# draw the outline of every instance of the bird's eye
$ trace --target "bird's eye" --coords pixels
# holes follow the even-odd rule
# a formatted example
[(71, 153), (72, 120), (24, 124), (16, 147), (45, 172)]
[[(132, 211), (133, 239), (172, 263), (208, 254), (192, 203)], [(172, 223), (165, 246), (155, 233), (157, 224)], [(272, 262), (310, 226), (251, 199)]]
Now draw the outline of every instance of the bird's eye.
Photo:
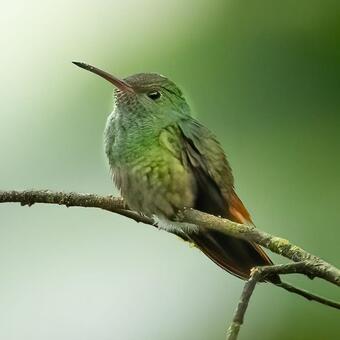
[(152, 91), (148, 93), (147, 94), (147, 95), (150, 99), (155, 100), (159, 99), (161, 97), (161, 93), (158, 91)]

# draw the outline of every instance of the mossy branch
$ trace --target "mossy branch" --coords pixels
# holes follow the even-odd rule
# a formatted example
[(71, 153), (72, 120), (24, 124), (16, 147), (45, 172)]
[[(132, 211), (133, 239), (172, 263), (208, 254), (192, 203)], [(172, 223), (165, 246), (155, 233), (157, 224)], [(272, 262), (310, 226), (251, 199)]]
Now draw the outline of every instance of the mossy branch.
[[(229, 220), (211, 215), (192, 209), (185, 209), (178, 214), (178, 221), (194, 224), (201, 228), (218, 231), (227, 235), (254, 242), (276, 253), (293, 261), (294, 262), (286, 265), (276, 265), (254, 269), (250, 278), (246, 283), (233, 321), (228, 332), (227, 339), (236, 339), (246, 311), (249, 300), (257, 283), (269, 273), (286, 274), (294, 272), (306, 275), (310, 278), (318, 277), (338, 286), (340, 286), (340, 270), (318, 257), (309, 253), (303, 249), (282, 238), (271, 235), (254, 227), (233, 222)], [(0, 191), (0, 203), (19, 202), (22, 206), (26, 205), (30, 206), (34, 204), (39, 203), (62, 205), (69, 207), (77, 207), (98, 208), (125, 216), (139, 222), (157, 227), (154, 220), (129, 209), (122, 198), (107, 196), (101, 196), (93, 194), (84, 194), (72, 192), (67, 193), (63, 192), (55, 192), (47, 190), (29, 190), (25, 191)], [(277, 285), (291, 292), (301, 295), (310, 300), (313, 300), (335, 308), (340, 308), (340, 304), (312, 294), (294, 287), (286, 283), (282, 283)]]

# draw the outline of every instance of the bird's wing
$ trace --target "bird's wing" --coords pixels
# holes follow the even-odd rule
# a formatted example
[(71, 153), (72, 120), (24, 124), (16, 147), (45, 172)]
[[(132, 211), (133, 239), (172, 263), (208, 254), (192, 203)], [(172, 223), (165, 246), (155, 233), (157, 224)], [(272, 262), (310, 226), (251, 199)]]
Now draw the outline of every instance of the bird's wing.
[[(229, 165), (222, 147), (212, 133), (205, 127), (195, 120), (191, 119), (190, 121), (180, 121), (179, 127), (182, 134), (183, 144), (183, 150), (194, 173), (197, 181), (206, 189), (209, 187), (214, 189), (216, 198), (212, 199), (220, 211), (215, 211), (215, 215), (220, 215), (226, 218), (226, 208), (233, 190), (234, 181), (231, 169)], [(203, 204), (206, 202), (200, 202)], [(201, 199), (204, 200), (203, 196)]]
[[(210, 131), (195, 120), (183, 121), (178, 124), (182, 136), (182, 152), (195, 177), (197, 186), (196, 200), (194, 208), (214, 215), (221, 216), (240, 223), (252, 224), (251, 218), (247, 210), (234, 191), (232, 173), (223, 150), (221, 146), (214, 136)], [(195, 234), (190, 236), (200, 249), (215, 262), (226, 270), (237, 276), (245, 279), (249, 278), (251, 267), (263, 265), (270, 265), (272, 262), (263, 250), (257, 244), (233, 238), (217, 232), (206, 232)], [(270, 278), (274, 281), (280, 280), (277, 278)]]

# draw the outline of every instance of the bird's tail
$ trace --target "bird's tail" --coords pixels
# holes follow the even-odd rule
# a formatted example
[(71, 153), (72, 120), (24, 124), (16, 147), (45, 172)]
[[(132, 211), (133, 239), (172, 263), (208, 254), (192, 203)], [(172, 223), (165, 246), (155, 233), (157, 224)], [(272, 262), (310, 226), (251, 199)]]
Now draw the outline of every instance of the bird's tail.
[[(228, 236), (217, 231), (199, 231), (201, 232), (189, 234), (189, 237), (201, 251), (223, 269), (240, 278), (247, 280), (250, 276), (250, 272), (253, 267), (260, 266), (271, 265), (272, 263), (260, 246), (247, 241)], [(278, 275), (272, 275), (265, 280), (276, 284), (281, 282)]]

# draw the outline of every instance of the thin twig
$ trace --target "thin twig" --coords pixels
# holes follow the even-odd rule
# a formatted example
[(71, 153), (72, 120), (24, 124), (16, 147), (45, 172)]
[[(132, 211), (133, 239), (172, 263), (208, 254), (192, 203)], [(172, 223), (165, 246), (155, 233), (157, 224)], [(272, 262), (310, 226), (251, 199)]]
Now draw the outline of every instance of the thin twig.
[[(340, 286), (340, 270), (327, 262), (284, 239), (269, 234), (253, 227), (237, 223), (192, 209), (185, 209), (178, 214), (178, 221), (195, 224), (201, 228), (218, 231), (224, 234), (256, 243), (296, 262), (283, 265), (278, 265), (259, 267), (253, 270), (250, 279), (246, 282), (237, 308), (231, 325), (228, 331), (227, 339), (237, 339), (239, 330), (243, 322), (245, 313), (251, 296), (258, 281), (264, 279), (266, 275), (273, 274), (281, 274), (298, 273), (306, 275), (311, 278), (318, 277)], [(69, 207), (85, 207), (98, 208), (119, 214), (140, 222), (157, 227), (154, 220), (137, 212), (129, 210), (123, 199), (110, 196), (105, 197), (92, 194), (87, 194), (58, 192), (54, 192), (46, 190), (30, 190), (26, 191), (0, 191), (0, 203), (17, 202), (21, 204), (30, 206), (36, 203), (41, 203), (63, 205)], [(339, 308), (339, 303), (324, 298), (310, 293), (292, 286), (286, 283), (281, 283), (276, 285), (293, 293), (298, 294), (310, 300), (313, 300), (334, 308)]]
[[(299, 273), (304, 270), (304, 266), (308, 263), (302, 262), (293, 263), (276, 265), (259, 267), (256, 267), (252, 270), (250, 278), (245, 284), (237, 307), (234, 314), (231, 324), (227, 331), (227, 340), (236, 340), (238, 336), (241, 327), (244, 321), (244, 317), (247, 310), (250, 299), (258, 282), (264, 280), (267, 276), (275, 274), (286, 274)], [(328, 306), (340, 309), (340, 304), (336, 302), (313, 294), (298, 288), (294, 287), (287, 283), (282, 282), (275, 285), (291, 292), (302, 296), (309, 300), (312, 300)]]
[(244, 317), (251, 297), (254, 291), (256, 285), (261, 278), (260, 272), (258, 268), (254, 268), (249, 279), (245, 284), (238, 304), (236, 309), (234, 315), (232, 322), (227, 331), (227, 335), (226, 340), (236, 340), (238, 336), (240, 328), (244, 321)]
[(291, 285), (290, 284), (285, 282), (281, 282), (280, 284), (275, 285), (286, 290), (290, 292), (301, 296), (305, 298), (310, 301), (314, 301), (336, 309), (340, 309), (340, 304), (336, 301), (322, 297), (318, 295), (309, 292)]

